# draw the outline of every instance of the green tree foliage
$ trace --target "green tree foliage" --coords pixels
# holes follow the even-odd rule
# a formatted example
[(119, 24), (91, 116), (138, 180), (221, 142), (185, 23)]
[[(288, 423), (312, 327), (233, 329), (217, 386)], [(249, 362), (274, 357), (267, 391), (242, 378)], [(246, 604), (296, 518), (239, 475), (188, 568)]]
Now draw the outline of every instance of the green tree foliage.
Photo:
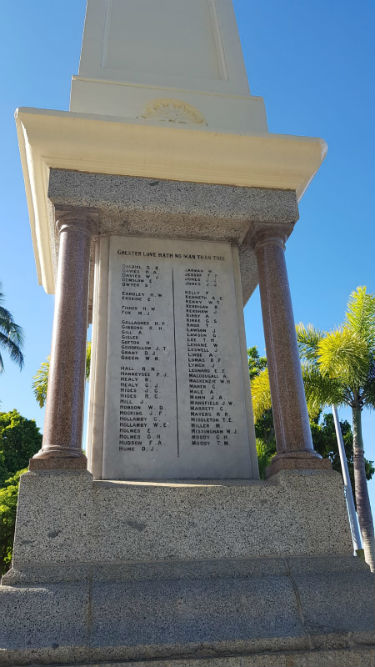
[(276, 452), (276, 444), (271, 405), (267, 365), (267, 358), (260, 356), (255, 346), (248, 349), (248, 363), (252, 394), (256, 441), (256, 445), (260, 478), (264, 480), (267, 467)]
[(22, 417), (17, 410), (6, 413), (0, 413), (0, 549), (0, 572), (4, 573), (8, 568), (11, 561), (20, 474), (27, 471), (28, 460), (41, 448), (42, 437), (35, 421)]
[(6, 413), (0, 413), (0, 486), (2, 486), (6, 480), (18, 471), (28, 465), (29, 460), (41, 447), (42, 436), (34, 420), (30, 420), (21, 416), (17, 410)]
[(350, 296), (344, 322), (340, 327), (331, 332), (321, 332), (311, 326), (297, 325), (297, 335), (301, 354), (304, 364), (306, 396), (308, 405), (313, 408), (329, 404), (348, 405), (352, 412), (353, 444), (353, 457), (356, 503), (366, 561), (375, 572), (375, 548), (374, 529), (366, 481), (368, 470), (364, 453), (361, 419), (363, 408), (375, 408), (375, 295), (367, 293), (366, 287), (358, 287)]
[[(375, 408), (375, 295), (367, 293), (366, 287), (358, 287), (350, 296), (344, 322), (340, 327), (331, 332), (321, 332), (309, 324), (306, 328), (303, 324), (297, 325), (297, 337), (302, 365), (302, 372), (308, 409), (312, 426), (313, 441), (317, 451), (325, 455), (327, 447), (319, 427), (318, 419), (322, 407), (332, 405), (348, 405), (352, 411), (352, 451), (348, 458), (354, 479), (355, 499), (366, 561), (375, 572), (375, 548), (374, 529), (368, 493), (367, 482), (374, 472), (372, 462), (366, 460), (364, 453), (361, 418), (363, 408)], [(258, 373), (251, 382), (255, 420), (258, 421), (267, 409), (271, 408), (271, 400), (267, 368)], [(320, 426), (326, 432), (332, 430), (331, 426), (327, 423)], [(329, 457), (337, 464), (337, 455), (330, 453)]]
[[(342, 472), (334, 421), (332, 413), (326, 413), (310, 421), (310, 424), (315, 451), (325, 458), (329, 458), (332, 464), (332, 468), (338, 472)], [(343, 439), (352, 486), (354, 489), (353, 435), (350, 423), (346, 420), (340, 422)], [(365, 459), (365, 469), (367, 481), (371, 479), (375, 471), (372, 461)]]
[(260, 357), (256, 345), (247, 350), (248, 358), (248, 364), (250, 380), (252, 380), (262, 372), (267, 366), (267, 361), (266, 357)]
[[(1, 305), (4, 300), (4, 295), (1, 291), (1, 282), (0, 284), (0, 347), (6, 350), (13, 361), (19, 365), (20, 369), (23, 367), (24, 359), (22, 352), (23, 338), (23, 333), (21, 327), (15, 323), (12, 314), (5, 308)], [(0, 351), (0, 373), (4, 372), (4, 365), (2, 356)]]
[(257, 389), (257, 400), (253, 401), (253, 405), (255, 424), (256, 444), (258, 460), (259, 472), (261, 479), (265, 479), (265, 471), (276, 451), (276, 445), (272, 414), (270, 403), (266, 405), (263, 404), (264, 398), (261, 393), (265, 390), (268, 398), (269, 389), (267, 365), (267, 361), (266, 357), (260, 355), (255, 345), (248, 349), (248, 361), (249, 375), (252, 387), (255, 382)]
[[(256, 442), (259, 468), (261, 478), (265, 478), (265, 471), (276, 451), (276, 442), (273, 422), (268, 374), (266, 366), (267, 361), (265, 357), (261, 357), (263, 365), (254, 371), (251, 376), (251, 384), (255, 425)], [(321, 414), (314, 405), (310, 412), (310, 424), (313, 442), (315, 450), (322, 456), (331, 460), (333, 469), (341, 473), (341, 465), (333, 417), (331, 413)], [(352, 428), (347, 420), (340, 422), (352, 485), (354, 489), (353, 441)], [(366, 478), (370, 481), (375, 471), (373, 462), (365, 459)], [(260, 358), (255, 348), (250, 348), (248, 352), (249, 360), (249, 371), (254, 369), (253, 359)]]
[(271, 446), (272, 445), (266, 443), (261, 437), (256, 437), (256, 447), (258, 462), (259, 471), (260, 479), (265, 479), (266, 475), (266, 470), (270, 463), (272, 458), (275, 454), (275, 447)]
[(0, 490), (0, 574), (4, 574), (8, 569), (11, 562), (16, 516), (18, 494), (20, 477), (27, 469), (19, 470), (16, 474), (5, 481), (4, 485)]
[[(32, 384), (34, 395), (40, 407), (44, 407), (46, 401), (48, 384), (48, 380), (50, 357), (48, 356), (46, 361), (41, 363), (42, 364), (33, 378), (33, 384)], [(91, 359), (91, 341), (88, 340), (86, 350), (86, 380), (89, 380)]]

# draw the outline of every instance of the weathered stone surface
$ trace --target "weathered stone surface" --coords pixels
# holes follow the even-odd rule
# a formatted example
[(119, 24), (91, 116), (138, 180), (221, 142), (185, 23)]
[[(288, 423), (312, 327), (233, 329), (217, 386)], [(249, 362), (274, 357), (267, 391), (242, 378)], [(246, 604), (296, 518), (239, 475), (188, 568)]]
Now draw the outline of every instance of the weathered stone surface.
[(24, 573), (23, 583), (29, 567), (35, 572), (36, 565), (42, 570), (66, 564), (67, 577), (71, 579), (74, 568), (78, 566), (81, 577), (83, 565), (144, 563), (187, 560), (194, 562), (213, 559), (266, 557), (347, 554), (352, 550), (340, 475), (333, 472), (301, 472), (283, 471), (267, 482), (242, 482), (158, 483), (93, 481), (90, 473), (50, 472), (26, 473), (21, 480), (19, 510), (17, 519), (13, 568)]
[[(375, 651), (370, 648), (351, 648), (349, 649), (340, 649), (312, 651), (295, 651), (265, 652), (255, 655), (235, 655), (223, 658), (216, 658), (196, 659), (192, 658), (159, 660), (152, 661), (153, 667), (374, 667)], [(83, 664), (82, 667), (149, 667), (149, 661), (123, 662), (92, 662)], [(71, 667), (65, 664), (60, 667)]]
[(253, 578), (229, 578), (192, 578), (180, 581), (156, 580), (144, 582), (104, 583), (95, 585), (93, 591), (93, 632), (95, 646), (120, 646), (126, 636), (126, 646), (130, 648), (140, 644), (144, 646), (168, 646), (175, 652), (175, 645), (187, 646), (191, 644), (220, 643), (278, 638), (298, 638), (303, 634), (292, 585), (286, 578), (275, 577)]
[[(299, 216), (295, 191), (209, 184), (104, 174), (97, 174), (51, 168), (49, 180), (48, 197), (57, 209), (61, 205), (96, 208), (100, 215), (100, 232), (123, 233), (130, 235), (163, 236), (167, 238), (189, 238), (198, 236), (215, 240), (242, 240), (250, 222), (283, 223), (287, 226), (297, 221)], [(208, 234), (205, 224), (214, 225), (212, 234)]]
[[(167, 568), (164, 578), (151, 571), (140, 578), (133, 578), (131, 571), (123, 572), (121, 581), (102, 581), (94, 575), (82, 582), (32, 586), (0, 587), (1, 617), (1, 642), (0, 665), (75, 664), (122, 664), (121, 661), (163, 659), (162, 665), (197, 665), (196, 660), (201, 658), (203, 664), (256, 667), (273, 665), (315, 667), (362, 667), (371, 664), (374, 655), (373, 578), (364, 564), (350, 556), (337, 558), (331, 557), (292, 559), (251, 559), (225, 571), (208, 573), (200, 565), (182, 577)], [(313, 614), (319, 614), (320, 624), (310, 622)], [(326, 594), (338, 589), (339, 595)]]
[(246, 302), (257, 285), (258, 277), (253, 249), (247, 244), (246, 237), (253, 223), (279, 223), (285, 225), (285, 232), (288, 237), (299, 215), (296, 193), (291, 190), (255, 188), (134, 177), (106, 174), (98, 174), (51, 168), (48, 189), (49, 199), (56, 208), (63, 206), (86, 207), (96, 209), (99, 217), (99, 230), (101, 235), (116, 234), (127, 236), (152, 236), (156, 238), (204, 239), (233, 242), (239, 245), (243, 301)]
[(1, 621), (0, 626), (0, 663), (5, 665), (26, 664), (35, 661), (42, 655), (53, 664), (56, 654), (63, 660), (86, 659), (88, 654), (81, 649), (89, 643), (89, 630), (87, 622), (87, 613), (89, 601), (89, 589), (87, 585), (66, 583), (60, 584), (38, 585), (26, 588), (17, 586), (13, 587), (0, 586)]
[(370, 667), (374, 654), (373, 576), (363, 562), (351, 556), (351, 545), (340, 475), (332, 472), (282, 472), (266, 482), (170, 483), (137, 483), (93, 481), (90, 473), (46, 472), (27, 473), (22, 477), (16, 533), (13, 568), (3, 579), (5, 586), (0, 587), (1, 635), (0, 665), (101, 664), (160, 659), (160, 665), (198, 667), (197, 660), (210, 661), (213, 667), (270, 667), (333, 667)]

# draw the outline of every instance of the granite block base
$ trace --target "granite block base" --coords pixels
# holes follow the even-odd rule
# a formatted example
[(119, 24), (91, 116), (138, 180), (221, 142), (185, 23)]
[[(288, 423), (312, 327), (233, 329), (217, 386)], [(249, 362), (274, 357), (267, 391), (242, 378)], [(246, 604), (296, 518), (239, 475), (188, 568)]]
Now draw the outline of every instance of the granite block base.
[(74, 570), (101, 564), (111, 567), (144, 563), (218, 560), (230, 558), (243, 559), (263, 557), (312, 556), (351, 552), (351, 539), (344, 498), (341, 476), (334, 471), (282, 471), (265, 482), (244, 480), (177, 482), (117, 482), (93, 480), (91, 473), (75, 471), (35, 471), (24, 474), (21, 478), (14, 547), (13, 568), (23, 576), (21, 583), (28, 582), (28, 570), (40, 569), (39, 577), (31, 581), (41, 581), (50, 567), (60, 567), (62, 580), (72, 577)]
[(100, 570), (81, 581), (0, 587), (1, 620), (0, 627), (0, 665), (85, 665), (126, 664), (133, 661), (160, 661), (160, 666), (258, 666), (355, 667), (371, 666), (375, 655), (374, 618), (374, 578), (363, 562), (352, 557), (331, 557), (297, 559), (259, 559), (221, 564), (221, 569), (208, 571), (206, 563), (196, 563), (193, 571), (178, 572), (168, 565), (157, 574), (151, 566), (149, 572), (115, 571), (113, 578), (101, 578)]
[[(167, 659), (152, 661), (152, 667), (326, 667), (374, 667), (374, 651), (366, 649), (347, 649), (311, 652), (313, 651), (284, 652), (280, 653), (266, 652), (256, 655), (231, 656), (223, 658), (193, 659), (186, 658), (177, 660)], [(83, 664), (82, 667), (150, 667), (150, 662), (146, 661), (120, 661), (102, 663), (92, 662)], [(72, 663), (65, 664), (60, 667), (71, 667)]]
[(340, 476), (331, 472), (282, 472), (266, 482), (196, 483), (125, 483), (95, 482), (87, 472), (28, 472), (21, 480), (13, 565), (0, 588), (0, 665), (66, 665), (143, 667), (151, 661), (155, 667), (369, 667), (374, 665), (375, 651), (374, 577), (363, 561), (351, 555), (350, 535), (347, 527)]

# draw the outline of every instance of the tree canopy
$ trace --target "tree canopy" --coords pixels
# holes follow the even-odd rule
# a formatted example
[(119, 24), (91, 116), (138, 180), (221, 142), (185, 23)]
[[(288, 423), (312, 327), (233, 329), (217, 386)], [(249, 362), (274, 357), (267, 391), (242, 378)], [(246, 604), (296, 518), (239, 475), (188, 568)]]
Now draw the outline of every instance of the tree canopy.
[(26, 468), (19, 471), (14, 475), (5, 481), (3, 486), (0, 490), (0, 574), (4, 574), (10, 566), (12, 554), (16, 515), (20, 476), (28, 470)]
[(17, 409), (7, 413), (0, 413), (0, 486), (2, 486), (6, 480), (18, 471), (28, 465), (29, 459), (41, 448), (42, 436), (34, 420), (30, 420), (20, 415)]

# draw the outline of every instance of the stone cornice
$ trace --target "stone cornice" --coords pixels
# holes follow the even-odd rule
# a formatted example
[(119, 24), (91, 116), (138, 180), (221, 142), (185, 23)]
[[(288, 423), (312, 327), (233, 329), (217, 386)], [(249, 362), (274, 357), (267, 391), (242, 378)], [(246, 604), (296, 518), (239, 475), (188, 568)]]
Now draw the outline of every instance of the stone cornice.
[(283, 135), (263, 134), (250, 135), (212, 132), (203, 129), (163, 127), (153, 125), (151, 121), (125, 122), (121, 119), (75, 113), (24, 108), (17, 111), (16, 122), (39, 280), (50, 294), (54, 289), (53, 248), (49, 226), (48, 180), (50, 167), (86, 172), (145, 177), (200, 183), (289, 190), (294, 190), (300, 199), (318, 169), (327, 151), (324, 140)]

